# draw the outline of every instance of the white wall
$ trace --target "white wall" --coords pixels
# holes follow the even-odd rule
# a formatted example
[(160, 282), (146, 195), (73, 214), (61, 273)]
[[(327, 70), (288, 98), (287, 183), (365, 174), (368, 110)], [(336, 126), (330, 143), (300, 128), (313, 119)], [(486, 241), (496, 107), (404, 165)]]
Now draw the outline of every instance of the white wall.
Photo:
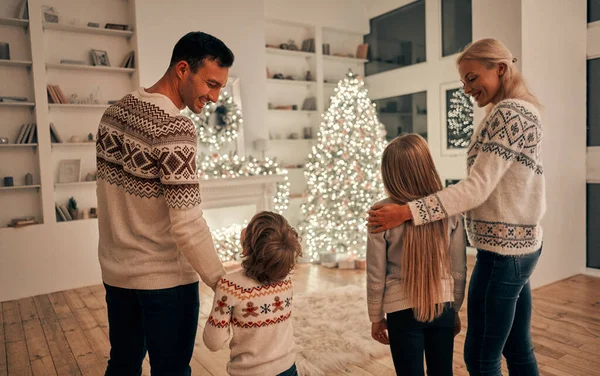
[(533, 285), (541, 285), (562, 279), (579, 273), (585, 265), (586, 240), (586, 91), (586, 1), (544, 0), (522, 0), (522, 65), (525, 78), (546, 109), (542, 113), (544, 129), (543, 155), (546, 180), (548, 209), (542, 223), (544, 230), (544, 250), (532, 281)]
[(587, 54), (588, 58), (600, 58), (600, 20), (592, 23), (588, 24), (587, 39), (587, 48), (588, 46)]
[(344, 30), (357, 31), (368, 33), (368, 18), (365, 14), (365, 8), (364, 1), (360, 0), (306, 0), (302, 1), (290, 0), (264, 0), (264, 16), (268, 19), (288, 20), (294, 22), (318, 25)]
[(151, 85), (163, 75), (168, 66), (173, 48), (178, 39), (190, 31), (202, 31), (218, 37), (232, 50), (235, 56), (234, 64), (229, 75), (239, 77), (241, 81), (241, 92), (244, 114), (246, 148), (251, 148), (251, 140), (258, 137), (264, 137), (263, 131), (266, 113), (265, 85), (265, 73), (263, 0), (246, 1), (224, 0), (217, 3), (207, 1), (189, 0), (177, 0), (169, 2), (158, 0), (136, 0), (137, 24), (139, 55), (140, 84), (147, 87)]
[[(485, 38), (494, 38), (502, 41), (518, 60), (517, 67), (521, 69), (522, 60), (521, 26), (521, 0), (505, 0), (501, 2), (490, 0), (480, 0), (476, 1), (472, 1), (473, 31), (473, 41)], [(474, 116), (476, 125), (484, 118), (485, 111), (476, 107)]]

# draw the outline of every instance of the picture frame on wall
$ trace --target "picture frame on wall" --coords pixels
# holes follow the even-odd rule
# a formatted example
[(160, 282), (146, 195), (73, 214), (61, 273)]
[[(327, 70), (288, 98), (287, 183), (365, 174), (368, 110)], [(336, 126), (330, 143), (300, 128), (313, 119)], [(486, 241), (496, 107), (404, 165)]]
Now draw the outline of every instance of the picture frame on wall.
[(92, 49), (90, 52), (92, 63), (95, 66), (110, 66), (110, 64), (108, 56), (107, 51), (99, 50)]
[(64, 184), (65, 183), (76, 183), (80, 181), (81, 173), (81, 159), (72, 159), (70, 160), (61, 160), (59, 166), (59, 170), (58, 183)]
[[(463, 93), (463, 84), (459, 81), (455, 81), (448, 83), (440, 84), (441, 144), (441, 152), (442, 156), (460, 156), (465, 155), (471, 138), (474, 127), (474, 120), (473, 116), (474, 104), (473, 98)], [(462, 103), (463, 101), (467, 107), (461, 110), (457, 103)], [(456, 129), (457, 125), (464, 125), (464, 129)], [(463, 120), (470, 118), (470, 122)]]

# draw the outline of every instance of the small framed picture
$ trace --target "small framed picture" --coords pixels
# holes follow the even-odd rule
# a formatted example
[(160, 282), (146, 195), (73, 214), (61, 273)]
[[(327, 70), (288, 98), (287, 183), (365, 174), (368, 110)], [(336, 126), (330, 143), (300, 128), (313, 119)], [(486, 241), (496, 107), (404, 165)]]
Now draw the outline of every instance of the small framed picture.
[(90, 52), (93, 66), (110, 66), (110, 64), (107, 52), (102, 50), (96, 50), (92, 49)]
[(80, 181), (81, 167), (81, 159), (75, 159), (71, 160), (60, 160), (59, 170), (58, 183), (76, 183)]

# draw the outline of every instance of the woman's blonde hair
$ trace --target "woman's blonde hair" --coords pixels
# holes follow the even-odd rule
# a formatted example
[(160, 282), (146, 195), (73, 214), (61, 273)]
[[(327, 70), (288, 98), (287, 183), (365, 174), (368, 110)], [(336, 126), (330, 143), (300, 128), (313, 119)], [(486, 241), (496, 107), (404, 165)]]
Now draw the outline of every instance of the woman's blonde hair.
[(541, 109), (542, 106), (538, 99), (531, 93), (527, 86), (521, 73), (518, 69), (515, 64), (517, 60), (502, 42), (492, 38), (485, 38), (469, 44), (465, 48), (461, 54), (457, 57), (457, 66), (464, 60), (476, 60), (482, 62), (489, 70), (502, 63), (506, 65), (505, 73), (500, 78), (500, 89), (493, 101), (494, 105), (503, 99), (521, 99), (531, 103)]
[[(442, 293), (443, 279), (450, 278), (450, 263), (448, 255), (448, 227), (447, 220), (441, 220), (420, 226), (415, 226), (410, 222), (406, 222), (403, 239), (403, 251), (401, 259), (401, 280), (403, 288), (409, 297), (413, 306), (414, 315), (417, 320), (423, 322), (430, 322), (443, 313)], [(382, 175), (385, 188), (390, 198), (397, 202), (402, 204), (439, 192), (443, 187), (426, 142), (419, 134), (407, 134), (398, 137), (391, 141), (384, 150), (382, 158)]]
[(297, 232), (292, 228), (284, 217), (279, 214), (268, 211), (263, 211), (254, 215), (246, 229), (245, 236), (242, 242), (245, 257), (242, 263), (246, 276), (266, 285), (278, 282), (286, 278), (294, 268), (297, 257), (302, 257), (302, 250)]

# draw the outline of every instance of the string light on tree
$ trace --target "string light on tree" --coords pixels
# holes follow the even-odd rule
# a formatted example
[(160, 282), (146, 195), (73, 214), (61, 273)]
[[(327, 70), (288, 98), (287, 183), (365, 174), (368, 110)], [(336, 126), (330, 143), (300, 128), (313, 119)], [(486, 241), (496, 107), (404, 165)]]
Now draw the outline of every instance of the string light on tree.
[(247, 222), (240, 224), (236, 224), (211, 231), (216, 252), (222, 262), (235, 261), (240, 260), (242, 256), (241, 254), (242, 250), (240, 241), (241, 231), (247, 226)]
[(460, 89), (455, 89), (451, 96), (449, 108), (447, 114), (447, 148), (467, 148), (470, 142), (473, 131), (473, 111), (474, 99), (466, 94)]
[(385, 131), (377, 116), (373, 103), (369, 99), (362, 79), (350, 72), (339, 82), (329, 108), (324, 115), (317, 137), (317, 145), (313, 147), (306, 166), (307, 188), (307, 200), (302, 206), (304, 220), (300, 229), (306, 241), (307, 248), (311, 261), (318, 261), (321, 253), (335, 252), (357, 255), (364, 255), (366, 250), (367, 230), (365, 220), (369, 207), (384, 196), (384, 191), (380, 171), (381, 156), (385, 145), (384, 139)]
[(264, 160), (259, 160), (251, 156), (245, 157), (241, 157), (235, 153), (223, 154), (214, 153), (210, 155), (201, 154), (197, 158), (198, 174), (201, 179), (236, 178), (244, 176), (254, 176), (283, 175), (284, 181), (277, 183), (276, 193), (274, 199), (274, 211), (281, 214), (289, 207), (290, 185), (288, 175), (288, 171), (279, 167), (275, 161), (268, 158)]
[[(190, 117), (195, 124), (198, 135), (198, 140), (200, 144), (208, 147), (212, 150), (220, 150), (222, 146), (228, 144), (237, 139), (239, 130), (241, 129), (243, 122), (242, 114), (230, 93), (226, 91), (220, 93), (217, 103), (207, 103), (200, 114), (196, 114), (187, 108), (181, 112), (181, 114)], [(211, 125), (211, 121), (215, 123)]]

